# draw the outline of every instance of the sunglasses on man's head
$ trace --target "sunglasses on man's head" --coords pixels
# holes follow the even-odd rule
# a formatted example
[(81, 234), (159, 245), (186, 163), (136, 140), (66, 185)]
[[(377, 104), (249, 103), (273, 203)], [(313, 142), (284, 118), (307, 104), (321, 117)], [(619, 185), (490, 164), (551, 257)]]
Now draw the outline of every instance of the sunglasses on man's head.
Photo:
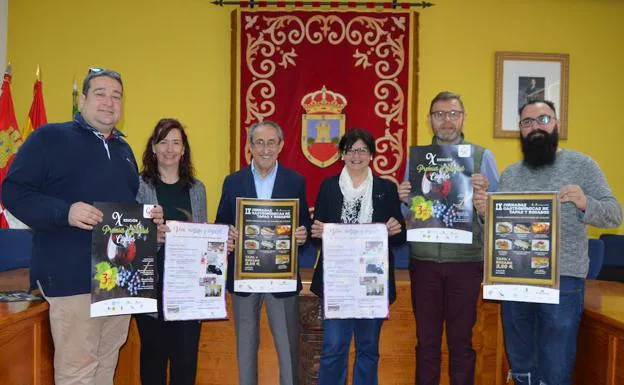
[(88, 71), (88, 75), (98, 74), (99, 73), (105, 72), (112, 76), (113, 77), (119, 79), (117, 80), (121, 79), (121, 75), (116, 71), (104, 68), (98, 67), (90, 67)]

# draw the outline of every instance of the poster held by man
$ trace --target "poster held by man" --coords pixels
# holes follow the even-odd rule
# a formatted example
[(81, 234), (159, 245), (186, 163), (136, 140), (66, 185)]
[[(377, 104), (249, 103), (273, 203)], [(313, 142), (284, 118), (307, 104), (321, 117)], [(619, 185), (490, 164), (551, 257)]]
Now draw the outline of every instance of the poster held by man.
[(488, 199), (488, 209), (485, 222), (484, 273), (484, 298), (488, 299), (544, 303), (559, 303), (559, 201), (556, 193), (542, 192), (538, 193), (490, 193)]
[(234, 271), (235, 275), (234, 286), (236, 292), (265, 293), (274, 293), (295, 291), (297, 287), (297, 255), (298, 249), (295, 237), (295, 230), (298, 225), (299, 199), (270, 199), (236, 198), (236, 226), (239, 236), (237, 243)]
[(406, 218), (407, 241), (420, 242), (458, 243), (469, 244), (473, 242), (472, 226), (473, 208), (472, 202), (473, 188), (471, 181), (474, 165), (472, 145), (466, 144), (458, 145), (443, 145), (415, 146), (410, 149), (409, 178), (412, 188), (408, 205), (411, 214)]
[(92, 233), (91, 306), (90, 313), (92, 317), (125, 314), (148, 313), (157, 312), (156, 291), (155, 258), (157, 251), (157, 239), (156, 226), (152, 220), (150, 211), (153, 205), (125, 204), (102, 202), (94, 202), (94, 206), (103, 213), (103, 221), (95, 226)]

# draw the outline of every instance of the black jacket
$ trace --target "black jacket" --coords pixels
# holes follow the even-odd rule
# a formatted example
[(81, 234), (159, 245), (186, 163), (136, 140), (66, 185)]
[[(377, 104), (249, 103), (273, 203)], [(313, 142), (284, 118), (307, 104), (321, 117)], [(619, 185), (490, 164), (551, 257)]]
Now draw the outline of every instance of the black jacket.
[[(216, 217), (215, 223), (232, 225), (236, 224), (236, 197), (253, 198), (257, 198), (253, 175), (250, 167), (248, 166), (226, 177), (223, 184), (222, 193)], [(306, 194), (305, 179), (299, 174), (279, 164), (271, 198), (274, 199), (299, 199), (299, 225), (310, 229), (310, 222), (309, 211), (306, 199)], [(234, 293), (234, 253), (228, 254), (228, 263), (226, 287), (232, 293)], [(273, 293), (274, 296), (279, 298), (291, 296), (298, 294), (302, 287), (300, 279), (298, 276), (297, 292)], [(235, 292), (237, 295), (248, 296), (250, 293), (243, 293)]]
[[(396, 186), (393, 182), (374, 176), (373, 181), (372, 201), (373, 205), (373, 223), (386, 223), (392, 216), (402, 224), (402, 232), (389, 238), (389, 302), (393, 303), (396, 299), (395, 277), (394, 270), (394, 256), (392, 252), (392, 247), (401, 246), (406, 240), (406, 231)], [(339, 174), (323, 180), (316, 202), (314, 219), (324, 223), (342, 223), (341, 216), (343, 201), (343, 195), (339, 186)], [(323, 269), (322, 240), (314, 239), (313, 241), (321, 251), (317, 261), (311, 286), (311, 291), (319, 297), (323, 297)]]

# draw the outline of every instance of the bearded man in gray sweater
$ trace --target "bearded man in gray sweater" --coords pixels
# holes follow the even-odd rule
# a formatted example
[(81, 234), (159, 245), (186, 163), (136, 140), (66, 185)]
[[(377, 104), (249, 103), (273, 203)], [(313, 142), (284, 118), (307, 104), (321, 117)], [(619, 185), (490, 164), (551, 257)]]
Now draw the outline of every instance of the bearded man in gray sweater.
[[(520, 192), (559, 191), (560, 207), (560, 304), (549, 304), (502, 301), (502, 316), (506, 351), (511, 368), (509, 376), (514, 379), (516, 384), (545, 385), (570, 385), (575, 361), (578, 329), (583, 308), (585, 283), (589, 263), (587, 225), (599, 227), (618, 227), (622, 222), (622, 209), (612, 192), (603, 173), (595, 161), (582, 153), (566, 149), (557, 151), (559, 122), (557, 118), (554, 104), (549, 101), (530, 101), (519, 109), (520, 118), (519, 125), (524, 159), (508, 167), (501, 175), (498, 191)], [(484, 214), (487, 196), (484, 192), (475, 193), (475, 206), (480, 214)]]

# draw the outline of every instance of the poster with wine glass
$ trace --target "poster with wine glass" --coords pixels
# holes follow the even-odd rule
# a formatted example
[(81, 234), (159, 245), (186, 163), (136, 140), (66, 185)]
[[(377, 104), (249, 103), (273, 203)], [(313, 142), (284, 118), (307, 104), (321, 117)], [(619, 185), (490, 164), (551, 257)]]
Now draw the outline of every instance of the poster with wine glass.
[(155, 261), (157, 250), (157, 230), (151, 215), (152, 205), (126, 204), (95, 202), (94, 206), (103, 212), (103, 221), (92, 229), (92, 239), (91, 304), (90, 317), (157, 312)]
[(406, 218), (407, 234), (407, 240), (414, 242), (424, 242), (469, 244), (473, 242), (472, 226), (473, 214), (473, 190), (471, 182), (474, 166), (473, 154), (474, 150), (471, 144), (460, 144), (458, 145), (441, 145), (415, 146), (410, 148), (409, 169), (409, 178), (412, 188), (408, 203), (409, 213)]

